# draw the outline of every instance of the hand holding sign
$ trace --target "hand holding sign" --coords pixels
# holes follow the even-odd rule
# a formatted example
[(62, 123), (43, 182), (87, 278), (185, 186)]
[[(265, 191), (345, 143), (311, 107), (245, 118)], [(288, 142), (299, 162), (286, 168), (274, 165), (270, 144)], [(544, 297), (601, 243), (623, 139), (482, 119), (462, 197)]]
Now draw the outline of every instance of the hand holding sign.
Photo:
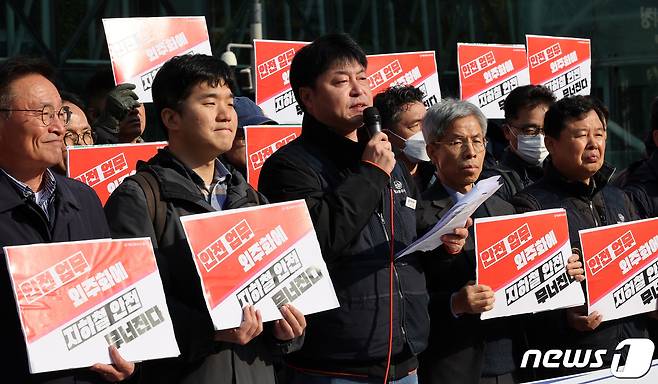
[(580, 261), (580, 256), (574, 253), (568, 260), (567, 269), (567, 273), (572, 277), (578, 282), (581, 282), (585, 280), (583, 265)]
[(237, 344), (241, 345), (245, 345), (261, 333), (262, 333), (263, 327), (262, 317), (260, 311), (256, 310), (254, 306), (248, 305), (243, 308), (243, 320), (239, 327), (230, 329), (215, 331), (215, 340)]
[(459, 290), (452, 298), (451, 303), (451, 307), (455, 315), (465, 314), (476, 314), (491, 310), (495, 301), (494, 292), (489, 286), (477, 284), (473, 281), (469, 281), (466, 285)]
[(288, 341), (300, 336), (303, 334), (306, 327), (306, 321), (304, 316), (301, 311), (300, 311), (290, 304), (286, 304), (279, 309), (283, 315), (283, 319), (275, 321), (274, 326), (274, 336), (277, 340), (284, 341)]
[(578, 331), (582, 332), (586, 332), (595, 330), (601, 323), (603, 319), (601, 314), (599, 312), (595, 311), (588, 315), (586, 313), (586, 306), (581, 306), (579, 307), (571, 308), (567, 309), (567, 321), (570, 327)]
[(111, 365), (98, 363), (93, 365), (90, 369), (98, 373), (106, 380), (110, 382), (117, 382), (125, 380), (133, 374), (135, 370), (135, 363), (126, 360), (122, 358), (116, 347), (110, 345), (109, 352), (112, 363)]

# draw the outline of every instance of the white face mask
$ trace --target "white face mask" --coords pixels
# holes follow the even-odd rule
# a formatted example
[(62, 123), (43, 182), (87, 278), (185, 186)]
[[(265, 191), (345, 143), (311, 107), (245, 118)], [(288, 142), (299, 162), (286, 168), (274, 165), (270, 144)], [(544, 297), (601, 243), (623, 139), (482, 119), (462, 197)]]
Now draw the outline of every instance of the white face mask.
[(424, 161), (426, 162), (431, 161), (426, 151), (426, 144), (421, 130), (410, 137), (405, 141), (405, 145), (402, 151), (411, 161), (416, 162)]
[(544, 142), (544, 137), (543, 133), (538, 135), (517, 135), (517, 147), (516, 153), (525, 161), (534, 165), (540, 165), (548, 155), (549, 153), (546, 148)]

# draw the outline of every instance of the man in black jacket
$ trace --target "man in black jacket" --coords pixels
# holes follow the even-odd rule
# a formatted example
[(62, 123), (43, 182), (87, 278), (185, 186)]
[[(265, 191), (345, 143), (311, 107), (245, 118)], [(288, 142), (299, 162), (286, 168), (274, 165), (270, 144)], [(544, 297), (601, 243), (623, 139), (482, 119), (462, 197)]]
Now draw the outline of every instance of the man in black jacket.
[(485, 168), (483, 172), (483, 178), (501, 174), (504, 184), (496, 193), (507, 201), (510, 201), (514, 194), (540, 179), (543, 174), (542, 164), (548, 153), (544, 143), (544, 117), (547, 110), (555, 101), (555, 97), (549, 89), (540, 85), (526, 85), (514, 89), (505, 100), (505, 120), (502, 128), (508, 145), (498, 166)]
[[(546, 146), (550, 154), (545, 167), (545, 175), (537, 182), (516, 195), (512, 201), (519, 212), (555, 208), (566, 208), (571, 245), (580, 250), (578, 230), (630, 221), (637, 219), (635, 208), (623, 191), (608, 183), (614, 170), (604, 162), (606, 133), (604, 113), (599, 104), (588, 97), (575, 96), (561, 100), (550, 107), (545, 117)], [(553, 311), (546, 315), (539, 329), (533, 331), (534, 342), (546, 348), (566, 348), (605, 349), (610, 352), (603, 357), (604, 364), (610, 365), (614, 349), (621, 340), (633, 337), (646, 337), (646, 325), (644, 316), (634, 316), (602, 323), (602, 316), (597, 312), (587, 314), (585, 306), (564, 311)], [(564, 372), (556, 372), (552, 375), (575, 373), (573, 369)]]
[(161, 150), (147, 162), (138, 164), (138, 172), (149, 172), (156, 180), (161, 201), (153, 202), (166, 204), (165, 220), (161, 228), (158, 220), (150, 216), (145, 190), (134, 180), (129, 178), (116, 189), (105, 206), (113, 237), (151, 237), (181, 355), (175, 358), (142, 362), (140, 377), (142, 383), (248, 384), (253, 383), (273, 384), (275, 380), (272, 364), (272, 351), (287, 352), (299, 341), (305, 327), (305, 317), (291, 305), (282, 307), (283, 320), (279, 320), (261, 336), (263, 325), (259, 311), (250, 306), (244, 307), (242, 323), (239, 328), (215, 331), (205, 303), (200, 283), (179, 217), (186, 215), (253, 206), (266, 203), (263, 197), (251, 188), (237, 171), (221, 162), (217, 157), (231, 148), (237, 125), (237, 118), (233, 103), (233, 95), (229, 83), (230, 70), (219, 58), (203, 55), (186, 55), (172, 58), (160, 69), (153, 82), (154, 103), (169, 141), (168, 147)]
[[(33, 59), (16, 58), (5, 61), (0, 67), (0, 249), (5, 246), (109, 238), (109, 232), (99, 199), (90, 187), (52, 172), (48, 168), (61, 163), (63, 138), (71, 118), (69, 107), (63, 107), (59, 93), (51, 81), (53, 72), (47, 64)], [(0, 307), (4, 309), (0, 325), (5, 338), (4, 346), (8, 352), (3, 358), (4, 376), (8, 382), (23, 383), (89, 383), (124, 380), (134, 372), (134, 364), (122, 359), (116, 349), (110, 349), (110, 356), (117, 365), (97, 364), (92, 368), (103, 377), (86, 369), (67, 370), (31, 375), (28, 368), (26, 348), (3, 250), (0, 252)]]
[[(347, 34), (324, 35), (295, 54), (291, 67), (290, 78), (294, 95), (305, 113), (301, 136), (275, 153), (266, 162), (259, 178), (259, 190), (274, 202), (305, 198), (341, 307), (337, 309), (309, 316), (306, 341), (302, 350), (289, 356), (288, 363), (295, 369), (293, 383), (380, 382), (386, 377), (396, 383), (416, 383), (417, 354), (425, 350), (429, 328), (425, 279), (418, 256), (410, 255), (393, 261), (394, 255), (416, 238), (416, 193), (410, 175), (396, 162), (386, 135), (380, 132), (367, 139), (359, 136), (363, 110), (373, 103), (366, 71), (367, 61), (363, 51)], [(461, 250), (466, 230), (446, 237), (446, 247), (453, 251)]]
[(397, 161), (405, 166), (413, 178), (419, 193), (425, 191), (434, 179), (434, 167), (431, 163), (426, 151), (426, 145), (421, 128), (426, 109), (423, 103), (424, 92), (411, 85), (392, 87), (383, 92), (376, 95), (373, 100), (374, 106), (380, 111), (382, 128), (391, 142)]
[[(507, 383), (514, 382), (513, 374), (516, 368), (514, 357), (514, 335), (519, 334), (518, 317), (480, 321), (479, 314), (494, 307), (494, 293), (489, 286), (475, 284), (476, 263), (473, 237), (469, 237), (462, 253), (443, 258), (435, 257), (425, 259), (430, 296), (430, 312), (431, 326), (429, 347), (421, 356), (420, 377), (423, 383)], [(465, 101), (445, 99), (429, 108), (423, 122), (423, 132), (428, 143), (428, 152), (435, 166), (438, 180), (421, 195), (422, 215), (418, 225), (421, 231), (431, 228), (462, 196), (472, 189), (474, 183), (480, 175), (484, 163), (487, 121), (481, 111), (474, 105)], [(514, 214), (514, 208), (497, 195), (493, 195), (475, 211), (473, 218)]]

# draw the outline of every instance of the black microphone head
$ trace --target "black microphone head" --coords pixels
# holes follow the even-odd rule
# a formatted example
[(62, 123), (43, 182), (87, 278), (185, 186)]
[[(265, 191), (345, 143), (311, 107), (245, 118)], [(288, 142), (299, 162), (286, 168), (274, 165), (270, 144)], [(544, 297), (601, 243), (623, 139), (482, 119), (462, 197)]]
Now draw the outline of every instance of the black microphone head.
[(375, 107), (369, 107), (363, 110), (363, 121), (366, 126), (372, 125), (374, 124), (381, 123), (381, 118), (378, 109)]

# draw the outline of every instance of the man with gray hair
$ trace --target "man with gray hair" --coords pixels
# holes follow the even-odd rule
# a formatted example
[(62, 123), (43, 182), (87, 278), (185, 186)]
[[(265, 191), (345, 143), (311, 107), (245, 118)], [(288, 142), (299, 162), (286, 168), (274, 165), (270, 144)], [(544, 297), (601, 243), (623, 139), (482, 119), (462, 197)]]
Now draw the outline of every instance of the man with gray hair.
[[(430, 295), (430, 310), (431, 330), (428, 350), (421, 356), (419, 376), (423, 383), (457, 382), (462, 383), (518, 383), (514, 350), (523, 344), (521, 316), (480, 322), (480, 313), (491, 310), (494, 304), (494, 292), (490, 287), (475, 283), (476, 260), (473, 233), (470, 227), (470, 233), (461, 252), (452, 256), (428, 258), (425, 267)], [(487, 120), (478, 107), (466, 101), (446, 99), (428, 109), (423, 122), (423, 132), (427, 145), (427, 152), (435, 166), (438, 181), (422, 194), (419, 225), (421, 231), (431, 228), (462, 196), (470, 191), (481, 173), (485, 156)], [(472, 217), (477, 218), (515, 214), (514, 207), (497, 195), (493, 195), (476, 210)], [(570, 265), (570, 275), (583, 275), (578, 263)]]
[[(475, 261), (474, 242), (471, 232), (461, 253), (443, 258), (428, 258), (426, 267), (430, 304), (431, 333), (428, 349), (421, 357), (419, 375), (422, 383), (441, 383), (446, 382), (479, 383), (482, 376), (489, 376), (498, 382), (514, 382), (512, 374), (516, 366), (513, 358), (511, 321), (493, 321), (481, 323), (478, 314), (492, 309), (494, 304), (494, 292), (486, 285), (475, 284)], [(446, 99), (428, 109), (423, 122), (423, 132), (427, 145), (427, 152), (435, 166), (438, 181), (422, 194), (419, 225), (421, 230), (431, 228), (462, 196), (470, 191), (482, 170), (485, 153), (487, 120), (476, 106), (466, 101)], [(514, 213), (514, 207), (495, 195), (489, 199), (474, 213), (473, 217), (499, 216)]]

